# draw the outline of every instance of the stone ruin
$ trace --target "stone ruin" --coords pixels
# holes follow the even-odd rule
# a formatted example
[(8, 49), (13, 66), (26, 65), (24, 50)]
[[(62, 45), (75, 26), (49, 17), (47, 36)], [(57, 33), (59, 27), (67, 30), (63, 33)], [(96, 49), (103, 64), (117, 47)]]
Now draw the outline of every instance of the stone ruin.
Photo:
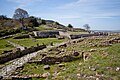
[(1, 64), (14, 59), (17, 58), (18, 58), (30, 53), (35, 52), (42, 49), (46, 48), (46, 45), (39, 45), (41, 46), (37, 45), (36, 47), (32, 46), (34, 47), (26, 48), (25, 50), (21, 50), (18, 48), (15, 52), (5, 53), (7, 54), (2, 54), (0, 57), (0, 62)]
[(59, 63), (64, 62), (68, 62), (78, 59), (82, 58), (81, 57), (81, 56), (78, 52), (74, 52), (74, 53), (70, 55), (66, 55), (57, 57), (52, 57), (46, 56), (44, 57), (40, 60), (32, 60), (27, 63), (31, 63), (44, 64), (55, 64), (57, 62), (61, 62)]
[(100, 42), (102, 43), (95, 46), (102, 47), (112, 46), (112, 44), (120, 43), (120, 38), (112, 38), (112, 39), (104, 41), (105, 42)]

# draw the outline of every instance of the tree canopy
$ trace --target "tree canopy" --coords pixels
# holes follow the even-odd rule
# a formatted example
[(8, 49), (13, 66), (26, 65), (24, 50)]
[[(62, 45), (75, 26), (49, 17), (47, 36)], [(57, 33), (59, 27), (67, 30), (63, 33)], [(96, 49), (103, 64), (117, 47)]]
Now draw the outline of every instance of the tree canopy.
[(19, 21), (22, 25), (22, 27), (25, 27), (24, 23), (24, 19), (29, 17), (28, 12), (22, 9), (19, 8), (15, 10), (13, 17), (13, 19), (18, 19)]
[(70, 24), (69, 23), (67, 27), (69, 28), (73, 28), (74, 27)]
[(19, 8), (15, 10), (13, 17), (15, 19), (22, 19), (30, 17), (29, 16), (27, 11), (20, 8)]
[(0, 19), (9, 19), (5, 16), (7, 15), (0, 15)]

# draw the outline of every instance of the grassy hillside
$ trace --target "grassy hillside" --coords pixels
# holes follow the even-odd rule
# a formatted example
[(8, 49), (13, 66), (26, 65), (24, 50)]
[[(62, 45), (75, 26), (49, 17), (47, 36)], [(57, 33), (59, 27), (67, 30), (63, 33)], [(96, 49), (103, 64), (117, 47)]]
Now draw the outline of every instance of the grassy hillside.
[[(50, 70), (43, 70), (44, 64), (28, 63), (25, 64), (23, 68), (24, 69), (20, 69), (16, 70), (15, 74), (23, 75), (36, 74), (42, 74), (47, 73), (51, 74), (47, 77), (47, 79), (52, 80), (86, 80), (119, 80), (120, 78), (120, 58), (120, 43), (114, 44), (111, 46), (102, 46), (104, 47), (98, 46), (96, 47), (92, 45), (99, 45), (107, 39), (109, 40), (110, 39), (115, 38), (115, 36), (111, 36), (107, 37), (103, 36), (105, 37), (95, 37), (85, 38), (85, 40), (81, 42), (77, 43), (69, 44), (69, 46), (67, 47), (58, 48), (58, 50), (64, 50), (65, 52), (55, 55), (57, 54), (50, 54), (49, 55), (50, 51), (48, 52), (47, 56), (59, 56), (71, 54), (74, 51), (81, 53), (84, 52), (84, 53), (89, 55), (88, 59), (84, 61), (81, 57), (81, 59), (74, 60), (70, 62), (64, 62), (60, 63), (66, 65), (62, 67), (57, 66), (59, 65), (57, 64), (50, 65)], [(32, 59), (35, 60), (40, 60), (41, 58), (41, 56), (39, 55), (36, 57)], [(37, 80), (36, 78), (34, 79), (33, 77), (33, 80)], [(57, 50), (56, 48), (55, 50)]]
[(54, 43), (52, 44), (63, 42), (65, 40), (59, 40), (56, 38), (49, 38), (35, 39), (31, 39), (28, 38), (24, 39), (11, 39), (9, 40), (17, 44), (27, 47), (36, 46), (37, 44), (41, 45), (44, 44), (48, 45), (52, 42)]
[[(80, 29), (77, 28), (69, 28), (57, 22), (51, 20), (47, 20), (41, 19), (34, 17), (31, 17), (27, 18), (23, 20), (24, 22), (24, 26), (26, 31), (38, 30), (42, 31), (45, 30), (51, 30), (62, 29), (68, 31), (86, 31), (83, 29), (78, 28)], [(19, 20), (9, 19), (11, 18), (4, 18), (6, 19), (2, 18), (2, 20), (0, 17), (0, 35), (2, 35), (2, 34), (7, 32), (7, 35), (11, 34), (11, 31), (14, 29), (25, 29), (20, 27), (22, 27), (22, 25)], [(34, 28), (33, 29), (29, 30), (30, 28)], [(13, 34), (15, 32), (14, 30)], [(4, 34), (3, 36), (5, 36)], [(8, 30), (10, 31), (7, 31)]]
[(0, 54), (5, 50), (10, 50), (14, 49), (14, 46), (13, 46), (6, 41), (6, 39), (2, 40), (0, 40)]

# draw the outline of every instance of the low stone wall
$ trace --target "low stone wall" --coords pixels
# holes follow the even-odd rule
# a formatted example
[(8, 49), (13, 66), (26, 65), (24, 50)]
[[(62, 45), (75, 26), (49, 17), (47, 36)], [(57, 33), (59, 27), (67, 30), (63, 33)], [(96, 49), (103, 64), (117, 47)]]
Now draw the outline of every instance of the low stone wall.
[(23, 33), (23, 35), (15, 36), (14, 39), (20, 39), (25, 38), (29, 38), (29, 35), (27, 34), (24, 35)]
[(75, 39), (84, 37), (97, 36), (107, 36), (109, 34), (105, 33), (96, 33), (92, 34), (82, 34), (70, 35), (71, 39)]
[(105, 42), (111, 44), (120, 43), (120, 38), (114, 38)]
[(12, 37), (14, 35), (7, 35), (9, 36), (0, 37), (0, 39), (6, 39)]
[(37, 38), (56, 38), (56, 35), (59, 35), (59, 31), (40, 31), (42, 32), (38, 31), (34, 31), (33, 34), (34, 32), (35, 38), (39, 37)]
[(63, 32), (59, 31), (59, 35), (65, 37), (69, 37), (67, 38), (71, 39), (70, 34)]
[(106, 47), (114, 45), (112, 44), (120, 43), (120, 38), (113, 38), (108, 40), (104, 39), (106, 40), (98, 44), (94, 44), (90, 47)]
[(33, 78), (46, 78), (46, 76), (44, 76), (41, 74), (34, 74), (32, 75), (23, 75), (19, 76), (21, 75), (17, 76), (19, 75), (13, 76), (11, 76), (11, 80), (29, 80), (30, 79), (31, 80)]
[(29, 63), (33, 63), (42, 64), (55, 64), (57, 62), (68, 62), (82, 58), (80, 57), (82, 56), (78, 54), (77, 56), (75, 55), (68, 55), (56, 57), (49, 57), (47, 56), (43, 58), (40, 60), (35, 60), (29, 61)]
[(5, 54), (0, 56), (0, 64), (1, 64), (14, 59), (17, 58), (18, 58), (30, 53), (35, 52), (42, 49), (46, 48), (46, 45), (39, 45), (41, 46), (38, 45), (37, 47), (33, 47), (27, 48), (26, 49), (21, 51), (19, 48), (17, 51)]
[[(33, 63), (44, 64), (55, 64), (57, 62), (69, 62), (74, 60), (81, 59), (82, 55), (81, 57), (81, 54), (77, 55), (77, 57), (74, 53), (72, 54), (63, 56), (55, 57), (50, 57), (46, 56), (40, 60), (35, 60), (29, 61), (29, 63)], [(78, 43), (83, 41), (85, 39), (83, 38), (80, 39), (76, 39), (65, 42), (55, 47), (57, 48), (62, 47), (66, 47), (71, 44), (74, 43)]]

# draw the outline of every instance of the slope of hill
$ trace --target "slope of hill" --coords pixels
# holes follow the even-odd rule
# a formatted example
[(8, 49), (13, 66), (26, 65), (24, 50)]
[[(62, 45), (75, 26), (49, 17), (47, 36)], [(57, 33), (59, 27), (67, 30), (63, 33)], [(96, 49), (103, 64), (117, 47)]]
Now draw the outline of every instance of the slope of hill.
[(43, 30), (41, 31), (48, 30), (54, 30), (61, 29), (67, 31), (74, 31), (81, 32), (85, 32), (85, 30), (80, 28), (70, 28), (63, 25), (55, 21), (51, 20), (46, 20), (33, 17), (29, 17), (29, 18), (24, 19), (24, 26), (22, 26), (21, 22), (18, 20), (11, 19), (9, 18), (0, 18), (0, 37), (9, 35), (19, 33), (25, 31), (29, 32), (35, 30), (40, 31)]

